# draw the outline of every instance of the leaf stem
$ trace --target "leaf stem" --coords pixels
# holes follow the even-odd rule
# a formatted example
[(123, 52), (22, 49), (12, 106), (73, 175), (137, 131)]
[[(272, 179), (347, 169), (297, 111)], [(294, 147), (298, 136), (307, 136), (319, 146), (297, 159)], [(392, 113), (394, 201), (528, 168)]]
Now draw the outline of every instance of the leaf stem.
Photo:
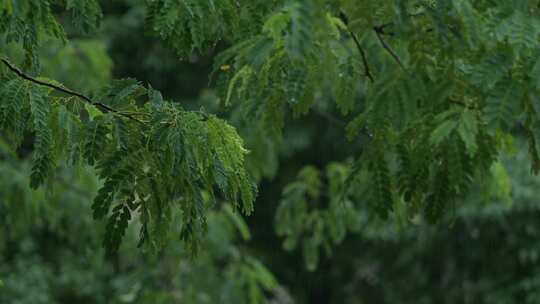
[(366, 77), (372, 82), (374, 82), (374, 79), (370, 71), (369, 65), (367, 59), (366, 54), (359, 41), (356, 35), (353, 31), (348, 28), (348, 18), (346, 14), (342, 11), (340, 11), (339, 16), (339, 17), (345, 25), (349, 34), (353, 40), (361, 56), (364, 68), (365, 74)]
[(350, 30), (349, 29), (349, 33), (353, 40), (361, 56), (364, 67), (365, 75), (372, 82), (374, 82), (374, 79), (370, 71), (369, 65), (367, 59), (366, 54), (359, 41), (355, 33), (354, 33)]
[(23, 72), (14, 65), (10, 63), (7, 59), (1, 58), (0, 59), (8, 68), (11, 71), (21, 78), (39, 85), (48, 87), (66, 94), (70, 95), (75, 96), (98, 108), (101, 112), (106, 113), (113, 113), (130, 119), (139, 123), (143, 123), (142, 121), (131, 115), (124, 113), (118, 111), (100, 102), (96, 102), (87, 96), (83, 94), (69, 89), (64, 87), (40, 80), (30, 76)]
[(376, 26), (372, 28), (375, 32), (378, 39), (382, 46), (393, 58), (403, 70), (407, 70), (406, 69), (397, 55), (393, 50), (386, 42), (382, 36), (383, 33), (384, 35), (384, 28), (380, 26)]

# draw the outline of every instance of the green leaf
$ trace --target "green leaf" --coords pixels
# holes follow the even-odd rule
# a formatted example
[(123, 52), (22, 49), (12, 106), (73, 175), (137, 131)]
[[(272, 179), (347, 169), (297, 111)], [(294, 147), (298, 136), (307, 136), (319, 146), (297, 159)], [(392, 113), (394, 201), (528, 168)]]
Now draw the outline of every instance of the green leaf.
[(120, 245), (121, 240), (125, 234), (128, 224), (131, 219), (131, 213), (127, 203), (123, 203), (115, 207), (110, 217), (106, 226), (106, 230), (104, 238), (103, 245), (106, 250), (106, 255), (111, 256), (117, 252)]
[(447, 120), (442, 123), (436, 128), (431, 132), (430, 139), (431, 144), (436, 145), (438, 145), (443, 141), (449, 137), (449, 136), (452, 132), (457, 127), (458, 123), (458, 121), (451, 119)]
[(35, 189), (39, 187), (45, 180), (49, 174), (53, 166), (53, 161), (51, 153), (52, 138), (51, 129), (49, 124), (50, 116), (50, 106), (49, 102), (46, 98), (47, 90), (37, 87), (31, 87), (29, 91), (29, 97), (33, 121), (34, 130), (36, 135), (32, 171), (30, 182), (30, 186)]
[(540, 90), (540, 56), (536, 61), (536, 62), (532, 68), (531, 73), (532, 82), (535, 87)]
[(286, 36), (285, 45), (288, 55), (294, 60), (303, 58), (311, 47), (313, 42), (312, 39), (312, 29), (314, 21), (312, 13), (313, 11), (309, 3), (303, 2), (291, 1), (286, 10), (290, 16), (290, 28)]
[(239, 214), (234, 212), (230, 205), (226, 205), (222, 208), (228, 216), (232, 221), (238, 231), (239, 231), (242, 238), (247, 241), (251, 238), (251, 235), (248, 227), (244, 221)]
[(467, 149), (468, 154), (472, 157), (474, 156), (478, 149), (478, 145), (477, 144), (476, 139), (478, 132), (478, 128), (477, 124), (478, 124), (476, 117), (471, 111), (464, 111), (460, 118), (459, 123), (457, 130), (461, 138), (465, 144)]
[(104, 115), (96, 106), (88, 103), (85, 103), (84, 106), (89, 116), (90, 120), (94, 121), (96, 118), (97, 117)]

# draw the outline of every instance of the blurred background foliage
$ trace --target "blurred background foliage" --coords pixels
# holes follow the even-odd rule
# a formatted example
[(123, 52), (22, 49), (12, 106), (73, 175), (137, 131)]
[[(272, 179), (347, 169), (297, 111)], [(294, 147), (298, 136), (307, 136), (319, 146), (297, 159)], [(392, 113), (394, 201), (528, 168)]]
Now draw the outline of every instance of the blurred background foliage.
[[(501, 162), (493, 166), (490, 175), (482, 178), (482, 183), (436, 227), (414, 219), (406, 225), (408, 215), (398, 209), (390, 220), (382, 221), (366, 206), (368, 191), (359, 188), (343, 197), (341, 189), (347, 181), (346, 156), (361, 143), (342, 142), (345, 123), (336, 118), (339, 110), (321, 102), (306, 116), (288, 118), (284, 136), (278, 140), (259, 136), (243, 124), (245, 113), (240, 109), (221, 109), (214, 88), (219, 84), (209, 76), (214, 54), (226, 46), (218, 45), (205, 55), (179, 59), (176, 54), (151, 35), (144, 35), (144, 7), (136, 0), (103, 1), (104, 20), (99, 32), (82, 34), (66, 22), (69, 44), (44, 43), (39, 52), (43, 75), (61, 81), (69, 87), (88, 93), (96, 92), (113, 78), (133, 77), (162, 91), (168, 99), (178, 100), (190, 108), (205, 108), (231, 120), (238, 128), (252, 151), (248, 161), (251, 172), (261, 183), (255, 213), (244, 220), (227, 205), (219, 207), (208, 217), (209, 233), (199, 256), (191, 257), (177, 242), (157, 256), (147, 256), (136, 250), (138, 225), (132, 225), (116, 257), (105, 260), (101, 246), (103, 228), (91, 219), (90, 205), (100, 183), (93, 171), (86, 167), (62, 169), (44, 190), (30, 191), (28, 185), (28, 155), (32, 148), (28, 143), (16, 156), (0, 141), (0, 303), (399, 303), (540, 303), (540, 229), (537, 223), (540, 212), (540, 179), (530, 175), (526, 153), (518, 141)], [(23, 54), (15, 45), (1, 45), (2, 50), (14, 58)]]

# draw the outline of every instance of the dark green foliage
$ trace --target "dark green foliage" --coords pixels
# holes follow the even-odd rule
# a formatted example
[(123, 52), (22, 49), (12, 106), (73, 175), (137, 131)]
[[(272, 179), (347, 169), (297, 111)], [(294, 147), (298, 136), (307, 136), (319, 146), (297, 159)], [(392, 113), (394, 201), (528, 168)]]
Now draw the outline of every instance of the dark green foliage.
[(147, 1), (148, 9), (146, 21), (148, 28), (176, 50), (180, 56), (186, 56), (193, 52), (204, 52), (214, 47), (221, 40), (236, 41), (258, 32), (263, 18), (270, 8), (276, 5), (271, 1), (239, 1), (225, 0), (204, 2), (193, 0), (183, 1), (159, 0), (157, 1)]
[(17, 78), (4, 78), (2, 81), (2, 89), (0, 97), (2, 104), (0, 108), (2, 112), (1, 113), (2, 129), (15, 147), (19, 146), (23, 139), (24, 132), (27, 124), (28, 110), (28, 104), (19, 101), (24, 100), (28, 100), (29, 96), (27, 93), (27, 88), (28, 84), (22, 80)]
[[(56, 163), (56, 156), (66, 155), (76, 163), (79, 153), (83, 156), (86, 164), (97, 167), (99, 176), (105, 182), (99, 190), (92, 206), (95, 219), (109, 218), (104, 244), (110, 254), (117, 250), (127, 222), (127, 209), (121, 206), (133, 201), (135, 197), (153, 207), (137, 205), (131, 211), (144, 207), (145, 221), (141, 242), (146, 243), (148, 237), (157, 238), (164, 236), (161, 241), (149, 243), (149, 249), (160, 250), (166, 243), (166, 231), (170, 228), (173, 210), (178, 207), (185, 228), (181, 234), (183, 239), (192, 246), (196, 246), (205, 230), (207, 208), (216, 202), (215, 190), (219, 190), (224, 199), (248, 214), (252, 212), (257, 188), (250, 179), (244, 165), (244, 156), (247, 152), (235, 129), (224, 121), (204, 112), (190, 112), (168, 102), (162, 101), (154, 90), (148, 91), (132, 80), (116, 81), (103, 91), (100, 103), (89, 103), (86, 96), (80, 100), (49, 95), (52, 88), (61, 91), (62, 87), (47, 80), (24, 80), (15, 78), (8, 81), (2, 91), (3, 111), (5, 130), (14, 135), (13, 147), (17, 148), (26, 127), (35, 133), (31, 186), (36, 189), (52, 174)], [(24, 108), (30, 108), (32, 124), (28, 127), (22, 117)], [(203, 192), (210, 195), (210, 202), (204, 202)], [(149, 223), (156, 228), (150, 233), (147, 229)]]
[(128, 200), (124, 203), (119, 204), (113, 208), (112, 213), (109, 219), (106, 227), (106, 231), (103, 244), (105, 248), (108, 255), (111, 255), (117, 252), (120, 245), (121, 240), (125, 233), (128, 226), (128, 223), (131, 218), (131, 213), (129, 205), (130, 201)]
[[(0, 268), (1, 285), (0, 302), (41, 303), (61, 303), (75, 301), (88, 301), (94, 303), (105, 303), (130, 300), (140, 303), (163, 303), (179, 301), (186, 303), (199, 303), (202, 297), (218, 302), (224, 299), (231, 303), (265, 303), (274, 293), (278, 285), (273, 275), (259, 260), (248, 254), (244, 247), (251, 236), (242, 217), (226, 204), (208, 213), (208, 234), (202, 238), (205, 249), (193, 260), (180, 242), (172, 243), (170, 249), (159, 254), (159, 259), (143, 258), (136, 250), (137, 238), (134, 229), (138, 220), (138, 201), (129, 197), (117, 202), (104, 228), (105, 235), (101, 236), (88, 211), (92, 195), (99, 183), (95, 175), (87, 169), (79, 171), (73, 168), (63, 168), (57, 171), (57, 180), (71, 180), (70, 184), (54, 182), (54, 189), (29, 190), (28, 183), (31, 163), (12, 156), (2, 140), (0, 154), (10, 161), (0, 163), (1, 197), (0, 212), (0, 246), (2, 250)], [(113, 259), (103, 259), (101, 253), (111, 254)], [(122, 262), (115, 265), (114, 259)], [(100, 242), (105, 249), (100, 249)], [(181, 297), (174, 292), (181, 292)]]
[(102, 15), (101, 9), (99, 4), (97, 0), (66, 0), (65, 4), (67, 10), (71, 12), (72, 21), (76, 29), (82, 32), (87, 33), (96, 29), (99, 25)]
[[(335, 160), (357, 159), (354, 166), (344, 160), (340, 166), (329, 166), (325, 178), (313, 166), (300, 172), (298, 180), (285, 188), (278, 218), (279, 234), (287, 237), (286, 246), (291, 249), (304, 237), (302, 245), (309, 269), (317, 266), (319, 246), (328, 251), (344, 237), (349, 224), (335, 226), (343, 214), (336, 213), (338, 197), (352, 205), (358, 191), (366, 186), (366, 202), (382, 219), (396, 218), (404, 223), (425, 219), (436, 224), (470, 192), (475, 179), (491, 175), (501, 154), (508, 151), (514, 130), (523, 130), (528, 143), (533, 172), (539, 172), (537, 95), (540, 81), (539, 55), (540, 15), (537, 1), (378, 1), (206, 1), (148, 0), (136, 16), (146, 13), (146, 26), (183, 58), (214, 55), (212, 79), (217, 79), (215, 88), (220, 100), (199, 111), (162, 98), (160, 93), (132, 79), (111, 81), (91, 97), (74, 92), (51, 80), (31, 77), (39, 73), (37, 50), (48, 38), (66, 42), (63, 27), (55, 20), (67, 10), (77, 31), (87, 33), (97, 29), (102, 16), (99, 1), (27, 1), (4, 1), (0, 6), (0, 33), (6, 43), (19, 44), (25, 50), (24, 73), (5, 60), (0, 87), (2, 131), (14, 151), (20, 147), (28, 130), (34, 137), (31, 185), (34, 189), (48, 180), (63, 163), (93, 166), (103, 183), (92, 205), (95, 219), (108, 219), (105, 246), (111, 255), (117, 248), (132, 214), (141, 214), (140, 244), (147, 250), (160, 251), (172, 237), (173, 226), (181, 227), (177, 234), (194, 253), (208, 228), (206, 214), (220, 202), (227, 202), (245, 214), (253, 213), (257, 180), (276, 175), (281, 156), (306, 146), (310, 139), (294, 128), (311, 115), (329, 120), (340, 128), (320, 150), (339, 144), (344, 145)], [(321, 201), (323, 187), (332, 188), (328, 211), (312, 210), (307, 201)], [(348, 144), (341, 142), (346, 130), (350, 140)], [(326, 129), (312, 137), (325, 136)], [(214, 111), (228, 119), (219, 118)]]
[[(329, 256), (332, 251), (332, 246), (339, 244), (344, 240), (348, 231), (358, 231), (361, 211), (356, 208), (356, 201), (367, 194), (368, 190), (364, 187), (358, 188), (352, 191), (346, 189), (347, 180), (351, 173), (344, 164), (332, 163), (327, 167), (325, 176), (321, 176), (321, 172), (313, 167), (306, 167), (301, 170), (297, 179), (284, 189), (281, 202), (275, 216), (276, 231), (278, 235), (284, 237), (283, 246), (285, 250), (292, 250), (298, 247), (302, 248), (307, 270), (314, 271), (319, 263), (321, 248)], [(355, 182), (367, 182), (367, 174), (355, 176)]]
[(46, 89), (36, 87), (32, 86), (27, 93), (29, 96), (29, 100), (33, 121), (33, 129), (35, 133), (33, 166), (32, 170), (30, 186), (33, 188), (39, 187), (45, 180), (52, 168), (52, 162), (51, 149), (53, 142), (51, 131), (49, 126), (50, 122), (50, 105), (46, 98), (47, 96)]
[(100, 157), (106, 146), (108, 141), (107, 134), (109, 131), (109, 127), (107, 124), (107, 120), (101, 117), (97, 117), (91, 121), (85, 126), (83, 147), (84, 147), (83, 154), (87, 161), (90, 165), (94, 165), (95, 161)]
[(313, 43), (312, 31), (314, 24), (313, 7), (308, 2), (304, 3), (292, 1), (284, 10), (284, 14), (286, 14), (289, 19), (290, 24), (288, 30), (285, 35), (285, 48), (288, 54), (291, 59), (300, 59), (304, 57), (312, 46), (311, 43)]
[(123, 166), (119, 166), (116, 163), (113, 171), (112, 169), (112, 175), (107, 177), (103, 186), (100, 188), (92, 206), (94, 213), (94, 219), (101, 219), (106, 216), (109, 212), (110, 206), (114, 199), (115, 195), (123, 184), (133, 183), (133, 173), (132, 171), (134, 167), (133, 164), (126, 164)]
[[(0, 64), (0, 216), (0, 303), (290, 303), (276, 294), (291, 293), (297, 303), (538, 303), (539, 251), (537, 221), (538, 179), (528, 174), (540, 172), (540, 114), (539, 1), (501, 1), (233, 0), (64, 1), (0, 0), (0, 53), (16, 65)], [(255, 257), (265, 262), (287, 288), (282, 292), (271, 274)], [(146, 82), (153, 85), (180, 102), (166, 100)], [(78, 92), (71, 92), (59, 83), (36, 75), (57, 79)], [(241, 217), (253, 213), (249, 229)], [(140, 78), (111, 80), (111, 74)], [(269, 228), (273, 222), (277, 236)]]
[(72, 20), (76, 28), (84, 32), (95, 30), (101, 18), (102, 13), (97, 0), (70, 0), (64, 1), (48, 0), (36, 1), (32, 0), (24, 1), (18, 1), (6, 0), (0, 3), (0, 36), (7, 42), (20, 42), (25, 50), (25, 63), (27, 67), (32, 67), (35, 72), (39, 64), (39, 60), (37, 56), (38, 48), (47, 37), (51, 37), (66, 42), (66, 35), (64, 30), (53, 13), (53, 7), (59, 5), (70, 11), (72, 15)]
[(390, 179), (390, 174), (385, 154), (383, 150), (376, 150), (376, 154), (380, 156), (374, 160), (369, 169), (372, 174), (373, 200), (374, 208), (381, 217), (385, 219), (388, 217), (388, 213), (393, 209), (393, 198), (392, 183)]

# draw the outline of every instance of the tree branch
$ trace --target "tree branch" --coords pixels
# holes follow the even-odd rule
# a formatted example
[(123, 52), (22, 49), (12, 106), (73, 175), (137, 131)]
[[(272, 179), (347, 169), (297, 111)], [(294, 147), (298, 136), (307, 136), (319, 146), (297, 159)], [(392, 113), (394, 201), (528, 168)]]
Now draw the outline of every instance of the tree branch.
[[(372, 82), (374, 82), (374, 79), (370, 71), (368, 63), (366, 56), (366, 54), (354, 32), (347, 28), (347, 30), (349, 34), (353, 40), (361, 56), (364, 67), (365, 75)], [(339, 17), (344, 24), (348, 27), (348, 18), (346, 14), (342, 11), (340, 11), (339, 16)]]
[(403, 70), (406, 70), (404, 66), (398, 56), (386, 42), (381, 35), (384, 34), (384, 28), (383, 28), (379, 26), (376, 26), (373, 28), (379, 41), (384, 49), (388, 52), (399, 65)]
[(39, 85), (48, 87), (63, 93), (70, 95), (75, 96), (96, 107), (103, 113), (113, 113), (130, 119), (139, 123), (143, 123), (144, 122), (133, 116), (129, 114), (123, 113), (108, 106), (100, 102), (96, 102), (87, 96), (81, 93), (71, 90), (67, 88), (43, 81), (39, 80), (28, 75), (23, 72), (4, 58), (0, 58), (0, 59), (8, 68), (11, 71), (21, 78)]
[(365, 75), (372, 82), (374, 82), (374, 79), (370, 71), (365, 51), (363, 49), (358, 39), (355, 34), (351, 31), (349, 29), (349, 33), (355, 43), (358, 50), (361, 56), (364, 67)]

